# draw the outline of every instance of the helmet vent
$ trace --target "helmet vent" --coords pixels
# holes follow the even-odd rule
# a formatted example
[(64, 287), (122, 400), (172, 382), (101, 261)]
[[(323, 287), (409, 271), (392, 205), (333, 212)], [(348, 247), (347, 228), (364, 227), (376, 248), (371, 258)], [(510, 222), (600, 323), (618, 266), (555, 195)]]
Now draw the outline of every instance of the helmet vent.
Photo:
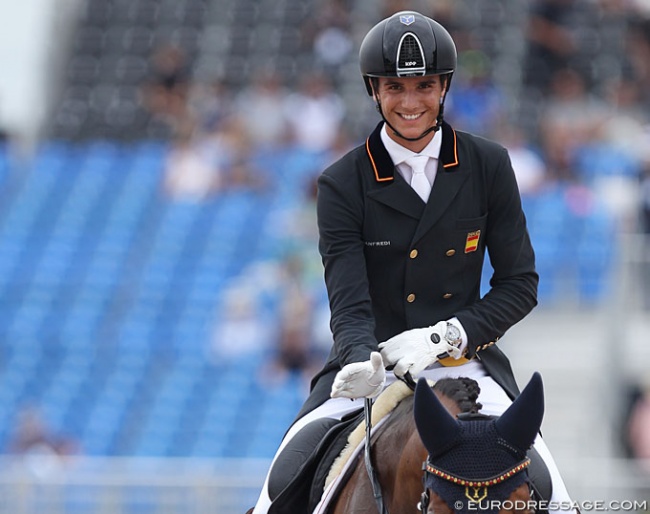
[(399, 43), (397, 53), (397, 64), (396, 69), (398, 77), (413, 76), (420, 76), (425, 74), (426, 64), (423, 51), (420, 42), (414, 34), (410, 32), (403, 35)]

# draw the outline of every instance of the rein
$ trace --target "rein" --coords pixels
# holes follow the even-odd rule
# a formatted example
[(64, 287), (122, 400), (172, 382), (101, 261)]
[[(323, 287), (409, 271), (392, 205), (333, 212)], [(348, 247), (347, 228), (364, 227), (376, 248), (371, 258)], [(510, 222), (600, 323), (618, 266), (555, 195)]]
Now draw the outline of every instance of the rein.
[[(378, 509), (379, 514), (389, 514), (384, 502), (380, 483), (375, 469), (372, 463), (371, 452), (371, 435), (372, 423), (371, 419), (373, 401), (369, 398), (365, 398), (364, 403), (364, 413), (366, 429), (365, 433), (366, 435), (364, 458), (366, 468), (373, 491), (373, 495)], [(428, 494), (426, 488), (422, 496), (422, 500), (418, 505), (418, 509), (424, 514), (426, 514), (426, 510), (429, 502)], [(402, 377), (397, 377), (401, 380), (412, 390), (415, 390), (416, 384), (409, 372)], [(426, 504), (424, 501), (426, 495)]]
[(371, 421), (372, 405), (372, 399), (368, 398), (365, 398), (364, 403), (364, 412), (366, 424), (366, 439), (364, 457), (365, 455), (365, 463), (369, 478), (372, 486), (374, 498), (380, 514), (388, 514), (388, 511), (384, 503), (380, 484), (375, 470), (372, 463), (371, 454), (371, 431), (372, 425)]

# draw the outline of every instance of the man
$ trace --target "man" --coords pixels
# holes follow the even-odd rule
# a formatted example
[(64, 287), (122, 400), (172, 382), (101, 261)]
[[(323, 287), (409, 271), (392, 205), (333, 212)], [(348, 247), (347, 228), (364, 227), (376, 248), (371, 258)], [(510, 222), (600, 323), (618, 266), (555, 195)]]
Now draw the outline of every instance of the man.
[[(405, 10), (382, 21), (370, 30), (360, 47), (360, 67), (368, 93), (373, 97), (383, 120), (365, 142), (327, 169), (320, 177), (317, 210), (321, 252), (329, 298), (334, 345), (324, 369), (313, 379), (311, 394), (280, 447), (282, 451), (311, 420), (340, 417), (363, 406), (363, 398), (377, 397), (386, 383), (408, 374), (436, 380), (445, 376), (466, 376), (479, 381), (484, 414), (501, 415), (519, 392), (508, 360), (494, 343), (536, 305), (538, 274), (513, 171), (506, 149), (492, 142), (454, 129), (443, 120), (445, 100), (456, 65), (456, 48), (450, 35), (439, 23), (418, 13)], [(568, 494), (544, 443), (539, 438), (535, 446), (547, 465), (553, 479), (553, 499), (568, 500)], [(481, 274), (486, 248), (494, 270), (489, 293), (480, 298)], [(267, 513), (270, 504), (265, 487), (253, 513)]]

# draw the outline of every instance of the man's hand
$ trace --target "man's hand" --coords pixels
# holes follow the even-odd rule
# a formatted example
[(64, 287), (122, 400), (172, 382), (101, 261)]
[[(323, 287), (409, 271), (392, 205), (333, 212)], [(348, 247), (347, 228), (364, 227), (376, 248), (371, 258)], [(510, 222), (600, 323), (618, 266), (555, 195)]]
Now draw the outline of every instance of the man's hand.
[(440, 358), (451, 356), (457, 359), (461, 356), (461, 351), (443, 339), (447, 329), (447, 321), (441, 321), (430, 327), (407, 330), (379, 344), (384, 363), (388, 366), (394, 366), (393, 371), (396, 376), (403, 377), (408, 371), (415, 378), (419, 373), (434, 363)]
[(380, 352), (371, 352), (370, 360), (363, 362), (359, 362), (347, 364), (338, 372), (332, 385), (331, 396), (333, 398), (341, 397), (346, 398), (372, 398), (378, 396), (383, 389), (385, 381), (385, 374), (384, 365)]

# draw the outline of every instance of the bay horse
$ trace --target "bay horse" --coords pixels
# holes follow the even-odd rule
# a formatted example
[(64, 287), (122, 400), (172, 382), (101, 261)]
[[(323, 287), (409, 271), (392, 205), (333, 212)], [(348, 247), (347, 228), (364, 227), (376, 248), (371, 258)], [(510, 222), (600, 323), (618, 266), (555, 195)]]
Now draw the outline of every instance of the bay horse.
[(533, 512), (527, 466), (531, 463), (526, 454), (540, 429), (544, 408), (543, 388), (540, 375), (535, 373), (526, 387), (509, 408), (498, 419), (479, 414), (481, 406), (477, 401), (480, 388), (474, 380), (464, 378), (439, 380), (432, 389), (423, 378), (418, 381), (414, 395), (402, 401), (372, 436), (371, 456), (381, 492), (381, 501), (378, 502), (362, 456), (358, 457), (353, 469), (328, 510), (329, 514), (445, 514), (475, 512), (507, 514), (528, 514)]

